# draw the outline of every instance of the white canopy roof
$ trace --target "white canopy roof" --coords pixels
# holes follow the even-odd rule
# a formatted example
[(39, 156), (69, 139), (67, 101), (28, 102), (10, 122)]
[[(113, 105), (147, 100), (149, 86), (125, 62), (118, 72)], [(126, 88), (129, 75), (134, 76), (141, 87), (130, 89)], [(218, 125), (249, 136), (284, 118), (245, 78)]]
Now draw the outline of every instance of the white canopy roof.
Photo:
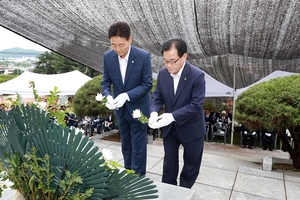
[[(235, 96), (233, 94), (234, 89), (218, 81), (209, 75), (207, 73), (203, 71), (205, 75), (206, 87), (206, 92), (205, 97), (231, 97)], [(153, 77), (156, 78), (157, 78), (157, 73), (153, 73)]]
[(242, 93), (254, 85), (267, 81), (273, 79), (280, 77), (282, 77), (294, 75), (299, 74), (297, 73), (287, 72), (285, 71), (277, 70), (267, 76), (256, 82), (246, 87), (242, 88), (236, 90), (235, 94), (235, 98), (236, 98)]
[(46, 95), (50, 95), (50, 91), (53, 91), (55, 86), (57, 86), (59, 91), (61, 91), (60, 95), (75, 95), (76, 91), (83, 85), (88, 81), (92, 79), (88, 76), (82, 73), (77, 70), (74, 71), (60, 74), (47, 75), (49, 74), (40, 74), (29, 72), (25, 72), (13, 79), (6, 82), (0, 84), (0, 95), (10, 94), (14, 94), (18, 93), (22, 96), (29, 96), (33, 95), (33, 90), (29, 86), (29, 81), (33, 81), (35, 84), (35, 88), (39, 96)]
[(234, 89), (218, 81), (206, 73), (204, 71), (205, 75), (206, 87), (206, 92), (205, 97), (233, 97), (233, 93)]

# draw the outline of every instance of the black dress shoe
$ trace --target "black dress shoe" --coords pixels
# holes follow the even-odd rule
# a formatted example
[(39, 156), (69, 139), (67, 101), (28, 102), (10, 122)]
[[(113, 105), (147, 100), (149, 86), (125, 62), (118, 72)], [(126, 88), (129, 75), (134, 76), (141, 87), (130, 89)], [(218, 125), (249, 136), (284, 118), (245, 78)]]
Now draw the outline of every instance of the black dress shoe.
[(273, 151), (273, 149), (271, 148), (269, 148), (269, 151)]
[(95, 136), (93, 134), (91, 135), (88, 136), (90, 137)]
[(266, 148), (266, 147), (262, 149), (264, 150), (268, 149)]
[(252, 146), (248, 146), (249, 149), (253, 149), (253, 147)]

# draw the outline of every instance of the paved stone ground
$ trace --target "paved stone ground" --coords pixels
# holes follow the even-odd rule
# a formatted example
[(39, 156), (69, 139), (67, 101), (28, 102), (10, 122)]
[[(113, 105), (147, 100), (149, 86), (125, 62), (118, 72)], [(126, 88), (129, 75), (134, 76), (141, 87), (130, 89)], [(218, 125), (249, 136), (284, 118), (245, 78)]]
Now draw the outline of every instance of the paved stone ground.
[[(251, 164), (252, 163), (255, 168), (262, 169), (263, 156), (265, 155), (265, 154), (270, 156), (279, 162), (282, 161), (282, 163), (292, 163), (292, 161), (288, 153), (281, 150), (275, 150), (271, 151), (267, 150), (263, 150), (262, 148), (257, 147), (253, 149), (243, 148), (242, 148), (238, 145), (233, 145), (213, 142), (205, 142), (204, 145), (204, 153), (213, 154), (213, 155), (222, 156), (226, 158), (230, 158), (239, 160), (242, 162)], [(286, 175), (297, 176), (295, 177), (300, 177), (300, 172), (298, 171), (276, 169), (272, 171), (280, 172)], [(160, 138), (153, 140), (153, 145), (157, 145), (162, 146), (163, 142), (161, 138)]]
[[(227, 200), (246, 200), (250, 199), (265, 200), (289, 200), (298, 199), (300, 192), (300, 172), (288, 172), (268, 171), (262, 170), (263, 155), (267, 155), (285, 160), (289, 159), (289, 154), (280, 150), (269, 151), (265, 151), (260, 148), (251, 149), (247, 149), (242, 148), (237, 145), (231, 145), (215, 142), (216, 143), (205, 142), (203, 157), (199, 175), (194, 185), (191, 189), (195, 191), (193, 200), (206, 200), (210, 199)], [(155, 181), (161, 181), (163, 161), (163, 144), (162, 139), (155, 139), (152, 144), (147, 144), (147, 176)], [(94, 137), (93, 141), (100, 147), (111, 149), (116, 156), (115, 160), (119, 160), (121, 164), (123, 161), (119, 142), (112, 143), (112, 142), (101, 140), (102, 134)], [(181, 148), (179, 162), (180, 170), (183, 165), (182, 157), (183, 153)]]
[[(259, 169), (263, 169), (262, 168), (263, 159), (264, 155), (268, 155), (273, 158), (273, 162), (276, 161), (280, 163), (286, 163), (293, 164), (288, 153), (281, 150), (275, 150), (271, 151), (267, 150), (263, 150), (262, 148), (257, 147), (253, 149), (246, 148), (242, 148), (238, 145), (232, 145), (228, 144), (224, 145), (223, 143), (219, 142), (204, 142), (204, 153), (213, 154), (211, 155), (221, 156), (230, 160), (232, 159), (236, 161), (237, 160), (240, 162), (237, 162), (243, 166), (247, 166)], [(280, 169), (276, 169), (275, 172), (279, 172), (284, 174), (293, 176), (300, 177), (300, 172), (296, 171)], [(117, 133), (117, 130), (114, 130), (95, 136), (96, 138), (100, 139), (106, 136), (109, 136), (113, 134)], [(157, 138), (153, 140), (153, 145), (163, 146), (163, 142), (162, 138)], [(226, 160), (225, 158), (224, 163), (225, 165)]]

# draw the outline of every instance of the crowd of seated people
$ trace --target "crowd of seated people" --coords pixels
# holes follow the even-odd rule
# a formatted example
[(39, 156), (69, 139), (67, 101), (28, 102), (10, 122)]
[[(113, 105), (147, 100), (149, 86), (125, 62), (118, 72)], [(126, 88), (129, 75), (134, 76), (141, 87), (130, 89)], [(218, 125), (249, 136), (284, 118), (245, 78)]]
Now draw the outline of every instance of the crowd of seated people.
[(221, 114), (219, 113), (217, 108), (215, 107), (214, 107), (212, 112), (211, 113), (209, 108), (205, 109), (204, 113), (206, 125), (206, 133), (210, 133), (211, 131), (216, 132), (217, 132), (219, 128), (218, 125), (221, 126), (222, 126), (221, 129), (226, 132), (229, 128), (231, 124), (232, 118), (232, 113), (231, 115), (230, 110), (228, 107), (227, 109), (222, 111)]
[(115, 117), (111, 111), (104, 117), (102, 116), (97, 116), (92, 118), (91, 121), (89, 129), (89, 137), (93, 136), (93, 133), (95, 129), (98, 134), (100, 134), (103, 132), (101, 131), (106, 132), (117, 128), (116, 125), (115, 121)]
[[(69, 111), (65, 105), (61, 105), (59, 110), (57, 107), (59, 105), (53, 106), (54, 105), (50, 105), (46, 107), (49, 112), (49, 117), (50, 121), (48, 122), (54, 122), (55, 124), (59, 124), (58, 119), (58, 115), (63, 114), (64, 114), (64, 121), (68, 127), (72, 127), (79, 128), (86, 135), (93, 136), (94, 131), (96, 131), (99, 135), (103, 132), (105, 132), (116, 129), (117, 127), (116, 123), (115, 122), (115, 117), (112, 111), (108, 111), (107, 115), (105, 117), (99, 116), (94, 117), (92, 118), (88, 116), (85, 116), (85, 117), (81, 119), (77, 118), (75, 114)], [(11, 104), (10, 110), (4, 103), (0, 103), (0, 112), (4, 112), (8, 115), (14, 108), (13, 104), (12, 106)], [(63, 112), (58, 114), (57, 112)]]

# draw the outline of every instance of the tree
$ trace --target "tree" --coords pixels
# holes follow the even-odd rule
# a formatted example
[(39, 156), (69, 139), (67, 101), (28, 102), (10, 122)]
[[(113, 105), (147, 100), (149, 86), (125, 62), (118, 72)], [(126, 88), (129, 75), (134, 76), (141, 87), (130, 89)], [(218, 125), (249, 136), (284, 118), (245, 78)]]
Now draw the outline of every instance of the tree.
[(76, 115), (77, 117), (81, 118), (85, 116), (91, 116), (91, 117), (100, 115), (102, 116), (106, 115), (109, 110), (108, 109), (103, 102), (100, 102), (96, 101), (95, 96), (96, 98), (97, 93), (102, 93), (102, 91), (100, 83), (102, 79), (102, 75), (100, 75), (95, 77), (91, 80), (84, 84), (76, 93), (73, 99), (72, 105), (73, 107), (73, 111)]
[[(300, 88), (299, 86), (300, 76), (296, 75), (287, 77), (272, 79), (272, 80), (255, 85), (240, 95), (236, 102), (236, 119), (239, 123), (243, 124), (252, 130), (256, 130), (260, 128), (265, 128), (271, 131), (275, 129), (283, 145), (289, 153), (293, 161), (293, 165), (296, 169), (300, 169), (300, 140), (299, 136), (300, 130)], [(293, 147), (286, 141), (285, 136), (286, 127), (288, 128), (291, 134), (294, 143)]]
[(43, 74), (56, 74), (69, 72), (75, 70), (77, 70), (91, 77), (92, 77), (96, 76), (100, 74), (99, 72), (93, 69), (83, 65), (79, 63), (65, 57), (53, 52), (47, 52), (46, 50), (46, 52), (38, 56), (38, 60), (35, 64), (35, 68), (34, 68), (33, 72)]
[(19, 75), (23, 73), (24, 71), (18, 68), (16, 69), (14, 69), (13, 74), (14, 75)]
[(55, 54), (51, 52), (45, 52), (45, 53), (38, 56), (38, 60), (35, 64), (35, 68), (34, 68), (33, 72), (43, 74), (57, 74), (57, 73), (54, 66), (55, 66)]

